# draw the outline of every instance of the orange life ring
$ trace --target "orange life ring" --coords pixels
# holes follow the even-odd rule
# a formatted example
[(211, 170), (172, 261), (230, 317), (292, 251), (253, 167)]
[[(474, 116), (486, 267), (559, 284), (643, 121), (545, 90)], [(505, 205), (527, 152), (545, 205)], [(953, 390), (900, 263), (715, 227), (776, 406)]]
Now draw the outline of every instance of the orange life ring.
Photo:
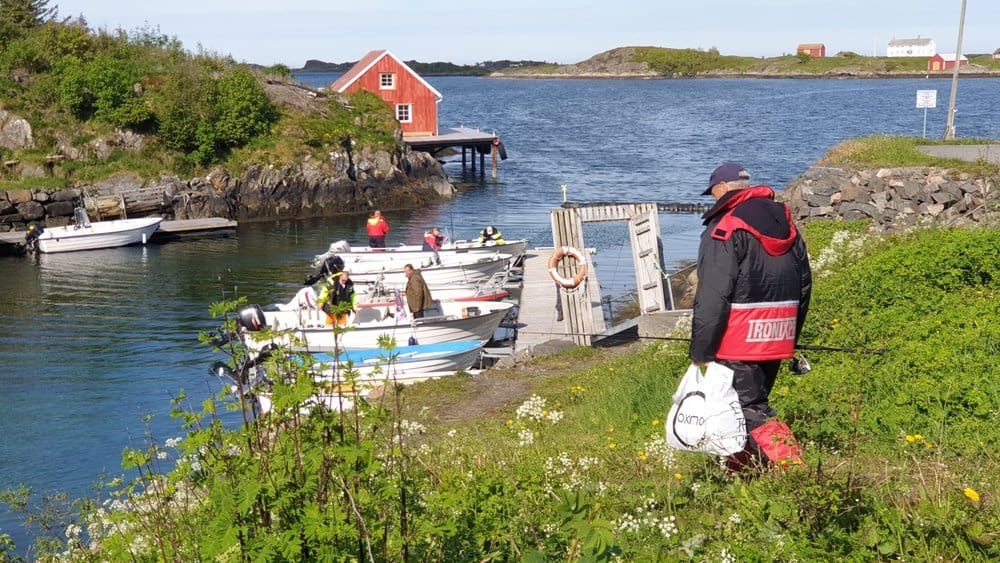
[[(548, 271), (550, 276), (559, 286), (569, 289), (575, 288), (581, 284), (587, 275), (587, 264), (586, 259), (583, 253), (575, 248), (566, 246), (563, 246), (556, 249), (549, 261), (548, 266)], [(569, 256), (575, 259), (577, 263), (577, 274), (571, 279), (560, 275), (557, 269), (560, 260), (565, 256)]]

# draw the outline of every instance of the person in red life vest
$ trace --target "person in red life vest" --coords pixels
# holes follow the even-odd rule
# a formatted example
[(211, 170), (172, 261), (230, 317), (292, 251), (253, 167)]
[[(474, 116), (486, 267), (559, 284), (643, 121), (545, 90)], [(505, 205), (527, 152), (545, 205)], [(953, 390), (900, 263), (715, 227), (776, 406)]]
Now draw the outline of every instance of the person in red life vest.
[(713, 361), (734, 370), (733, 382), (747, 424), (748, 440), (745, 450), (728, 458), (726, 466), (737, 472), (749, 463), (788, 462), (772, 458), (772, 444), (760, 443), (756, 438), (771, 434), (777, 425), (792, 439), (787, 427), (775, 418), (777, 414), (768, 402), (782, 360), (791, 358), (809, 307), (812, 281), (806, 246), (794, 224), (788, 206), (774, 201), (774, 191), (766, 185), (750, 186), (748, 172), (738, 163), (725, 163), (714, 170), (704, 195), (711, 195), (717, 203), (703, 215), (705, 227), (699, 246), (697, 272), (698, 281), (693, 311), (690, 359), (700, 366)]
[(438, 227), (434, 227), (424, 233), (423, 244), (423, 251), (438, 251), (442, 249), (443, 242), (446, 240), (446, 236), (442, 235)]
[(369, 238), (369, 246), (372, 248), (385, 248), (385, 236), (389, 231), (389, 225), (380, 211), (376, 209), (366, 223), (366, 228)]

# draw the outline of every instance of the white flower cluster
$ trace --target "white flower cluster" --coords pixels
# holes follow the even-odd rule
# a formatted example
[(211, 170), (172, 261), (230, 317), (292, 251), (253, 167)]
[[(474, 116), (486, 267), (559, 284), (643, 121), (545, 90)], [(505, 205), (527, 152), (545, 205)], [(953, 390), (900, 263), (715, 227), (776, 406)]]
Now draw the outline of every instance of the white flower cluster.
[(587, 472), (598, 464), (598, 458), (585, 456), (575, 459), (565, 452), (561, 452), (555, 460), (551, 457), (547, 458), (545, 464), (546, 476), (565, 485), (570, 490), (580, 490), (584, 486)]
[(829, 273), (831, 268), (845, 259), (856, 258), (860, 257), (863, 249), (869, 238), (865, 233), (854, 236), (848, 231), (838, 231), (832, 235), (831, 242), (811, 263), (811, 268), (814, 275), (821, 277)]
[(522, 429), (518, 435), (519, 442), (519, 446), (526, 446), (530, 445), (534, 443), (534, 434), (532, 430), (528, 429)]
[(176, 448), (180, 445), (183, 440), (183, 437), (174, 437), (172, 438), (168, 438), (165, 442), (165, 446), (172, 448)]
[(518, 420), (528, 419), (537, 422), (547, 420), (553, 424), (555, 424), (563, 418), (564, 414), (562, 411), (546, 409), (546, 400), (536, 395), (533, 395), (516, 409), (515, 415)]
[(620, 518), (613, 522), (613, 526), (618, 533), (636, 533), (645, 528), (655, 528), (665, 539), (677, 535), (678, 531), (676, 524), (676, 518), (672, 515), (659, 517), (653, 514), (642, 514), (641, 511), (639, 516), (628, 513), (623, 514)]
[(736, 559), (734, 555), (726, 548), (723, 548), (720, 553), (720, 563), (735, 563)]
[(412, 436), (425, 433), (427, 429), (424, 425), (418, 422), (403, 419), (400, 423), (401, 430), (404, 436)]
[(742, 520), (738, 513), (735, 512), (729, 516), (729, 521), (733, 524), (737, 525), (743, 522), (742, 521)]
[(457, 430), (453, 429), (452, 429), (447, 432), (447, 436), (451, 438), (454, 438), (457, 434)]
[(645, 444), (644, 449), (649, 459), (656, 459), (660, 460), (664, 468), (668, 469), (673, 467), (675, 463), (675, 455), (674, 450), (667, 445), (665, 434), (654, 438)]

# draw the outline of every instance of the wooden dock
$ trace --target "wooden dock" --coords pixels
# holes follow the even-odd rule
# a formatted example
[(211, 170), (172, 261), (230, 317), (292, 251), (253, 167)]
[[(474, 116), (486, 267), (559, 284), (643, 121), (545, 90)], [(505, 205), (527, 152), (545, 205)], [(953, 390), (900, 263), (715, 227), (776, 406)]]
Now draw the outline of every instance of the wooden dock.
[[(559, 289), (557, 294), (557, 286), (548, 273), (548, 262), (554, 250), (553, 248), (537, 248), (526, 250), (523, 265), (523, 287), (520, 298), (516, 347), (516, 354), (529, 352), (538, 345), (551, 340), (578, 340), (579, 335), (568, 334), (570, 316), (576, 313), (563, 294), (569, 290)], [(588, 258), (589, 267), (586, 281), (575, 289), (568, 291), (586, 291), (589, 298), (591, 316), (595, 333), (603, 333), (605, 324), (602, 311), (600, 289), (595, 269)], [(563, 300), (563, 321), (557, 321), (556, 296)]]

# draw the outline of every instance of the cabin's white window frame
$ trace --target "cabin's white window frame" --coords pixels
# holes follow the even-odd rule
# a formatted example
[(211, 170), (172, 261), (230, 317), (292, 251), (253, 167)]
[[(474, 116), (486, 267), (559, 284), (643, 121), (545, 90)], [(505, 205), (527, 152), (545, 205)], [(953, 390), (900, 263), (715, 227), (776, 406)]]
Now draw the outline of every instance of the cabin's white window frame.
[(396, 104), (396, 116), (397, 120), (401, 123), (412, 123), (412, 104), (408, 103), (403, 103), (401, 104)]
[(391, 90), (396, 88), (396, 77), (395, 73), (385, 72), (385, 73), (379, 73), (380, 89), (385, 90)]

